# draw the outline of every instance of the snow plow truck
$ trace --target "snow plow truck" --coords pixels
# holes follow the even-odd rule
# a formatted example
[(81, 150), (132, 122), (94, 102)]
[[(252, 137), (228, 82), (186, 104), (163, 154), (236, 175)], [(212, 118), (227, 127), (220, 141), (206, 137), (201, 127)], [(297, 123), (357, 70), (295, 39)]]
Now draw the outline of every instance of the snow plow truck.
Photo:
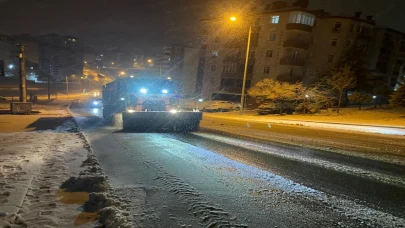
[(103, 118), (109, 121), (117, 113), (122, 113), (122, 121), (123, 129), (126, 130), (141, 132), (147, 132), (161, 130), (166, 130), (178, 132), (193, 132), (199, 129), (200, 120), (202, 119), (202, 113), (197, 110), (189, 111), (184, 111), (177, 109), (175, 105), (177, 96), (175, 84), (170, 80), (159, 78), (130, 78), (119, 78), (114, 81), (103, 86), (102, 96), (103, 110)]

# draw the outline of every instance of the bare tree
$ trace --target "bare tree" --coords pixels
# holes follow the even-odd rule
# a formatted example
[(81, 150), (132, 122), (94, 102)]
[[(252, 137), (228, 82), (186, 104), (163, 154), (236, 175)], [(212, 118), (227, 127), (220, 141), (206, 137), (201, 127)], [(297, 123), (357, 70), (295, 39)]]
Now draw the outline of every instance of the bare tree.
[(332, 72), (332, 75), (324, 78), (324, 83), (334, 91), (338, 92), (338, 100), (337, 113), (339, 113), (342, 100), (344, 94), (347, 90), (356, 86), (356, 77), (355, 73), (348, 64)]
[(361, 110), (361, 108), (364, 103), (368, 103), (372, 101), (372, 96), (369, 96), (371, 95), (365, 93), (361, 93), (357, 91), (355, 91), (350, 97), (349, 95), (349, 100), (352, 102), (357, 103), (359, 106), (359, 110)]

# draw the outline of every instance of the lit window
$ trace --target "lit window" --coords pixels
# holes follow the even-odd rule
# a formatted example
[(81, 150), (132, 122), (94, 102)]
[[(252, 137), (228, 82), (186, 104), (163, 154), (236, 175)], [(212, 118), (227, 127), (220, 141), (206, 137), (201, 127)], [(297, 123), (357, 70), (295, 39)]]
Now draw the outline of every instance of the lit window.
[(280, 16), (272, 16), (272, 18), (271, 23), (274, 24), (278, 24), (279, 22)]
[(218, 57), (219, 56), (219, 52), (220, 51), (216, 50), (212, 52), (212, 56), (214, 57)]
[(270, 67), (269, 66), (265, 66), (263, 69), (263, 73), (265, 74), (269, 74), (270, 72)]
[(266, 57), (272, 57), (273, 55), (273, 50), (267, 50), (266, 53)]
[(289, 23), (296, 23), (303, 24), (307, 25), (312, 26), (314, 25), (314, 21), (315, 17), (314, 15), (302, 12), (291, 12), (290, 15), (289, 19)]

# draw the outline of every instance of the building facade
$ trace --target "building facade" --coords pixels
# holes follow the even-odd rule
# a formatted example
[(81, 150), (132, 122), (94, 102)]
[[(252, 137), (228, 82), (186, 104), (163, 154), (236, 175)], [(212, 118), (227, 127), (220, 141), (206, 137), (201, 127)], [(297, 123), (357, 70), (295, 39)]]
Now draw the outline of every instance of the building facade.
[(373, 78), (379, 83), (380, 82), (388, 84), (390, 88), (397, 88), (399, 84), (403, 84), (404, 75), (403, 69), (405, 65), (405, 34), (401, 32), (392, 29), (384, 28), (376, 28), (374, 31), (374, 38), (372, 42), (371, 49), (372, 49), (371, 54), (369, 61), (370, 68), (372, 71)]
[(18, 47), (17, 45), (18, 43), (16, 39), (10, 36), (4, 34), (0, 34), (0, 76), (2, 76), (9, 77), (18, 75), (18, 63), (19, 65), (18, 56)]
[(50, 75), (54, 80), (59, 81), (63, 81), (67, 77), (76, 76), (79, 78), (83, 75), (83, 64), (84, 60), (83, 47), (80, 41), (75, 37), (65, 36), (61, 36), (54, 34), (50, 34), (43, 36), (39, 37), (39, 63), (40, 69)]
[[(404, 64), (405, 44), (402, 33), (391, 30), (377, 28), (372, 16), (362, 16), (361, 12), (357, 12), (350, 16), (337, 16), (331, 15), (321, 10), (307, 10), (307, 1), (299, 1), (292, 3), (278, 1), (266, 6), (265, 10), (252, 16), (247, 26), (241, 26), (240, 31), (229, 32), (229, 26), (223, 22), (221, 26), (209, 22), (209, 26), (203, 25), (204, 35), (202, 48), (206, 54), (200, 62), (204, 63), (201, 95), (208, 99), (216, 99), (239, 100), (242, 88), (248, 30), (251, 25), (252, 31), (246, 85), (247, 89), (265, 78), (270, 78), (291, 83), (300, 82), (308, 83), (316, 75), (335, 66), (350, 49), (356, 47), (366, 58), (369, 70), (374, 71), (373, 77), (379, 76), (393, 88)], [(220, 33), (221, 30), (228, 31)]]

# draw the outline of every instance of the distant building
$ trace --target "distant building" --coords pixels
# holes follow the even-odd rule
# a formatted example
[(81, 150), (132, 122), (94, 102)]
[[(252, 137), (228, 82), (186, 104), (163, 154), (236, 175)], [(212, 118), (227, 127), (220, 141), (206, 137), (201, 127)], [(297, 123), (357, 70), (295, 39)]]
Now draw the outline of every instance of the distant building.
[(381, 81), (382, 83), (386, 83), (392, 88), (396, 88), (398, 84), (402, 84), (405, 75), (403, 71), (405, 64), (405, 34), (401, 32), (392, 29), (386, 28), (376, 28), (374, 31), (374, 38), (371, 45), (371, 49), (372, 49), (369, 62), (370, 67), (375, 80)]
[(18, 68), (19, 64), (18, 57), (18, 49), (17, 45), (18, 43), (16, 39), (10, 36), (4, 34), (0, 34), (0, 77), (3, 76), (9, 77), (18, 75)]
[(162, 49), (162, 54), (150, 59), (151, 60), (150, 69), (158, 74), (162, 77), (168, 78), (180, 84), (181, 86), (183, 96), (184, 95), (195, 95), (198, 91), (197, 85), (199, 84), (197, 79), (200, 54), (201, 50), (197, 48), (187, 47), (184, 45), (175, 45), (171, 46), (167, 46)]
[(94, 49), (89, 47), (85, 47), (83, 53), (84, 51), (84, 63), (90, 64), (93, 65), (95, 64), (97, 56)]
[(76, 76), (80, 77), (83, 73), (83, 62), (84, 57), (82, 44), (76, 37), (66, 36), (61, 36), (54, 34), (51, 34), (39, 37), (40, 44), (39, 46), (40, 54), (39, 59), (40, 69), (53, 77), (54, 80), (59, 81), (63, 81), (66, 76)]

